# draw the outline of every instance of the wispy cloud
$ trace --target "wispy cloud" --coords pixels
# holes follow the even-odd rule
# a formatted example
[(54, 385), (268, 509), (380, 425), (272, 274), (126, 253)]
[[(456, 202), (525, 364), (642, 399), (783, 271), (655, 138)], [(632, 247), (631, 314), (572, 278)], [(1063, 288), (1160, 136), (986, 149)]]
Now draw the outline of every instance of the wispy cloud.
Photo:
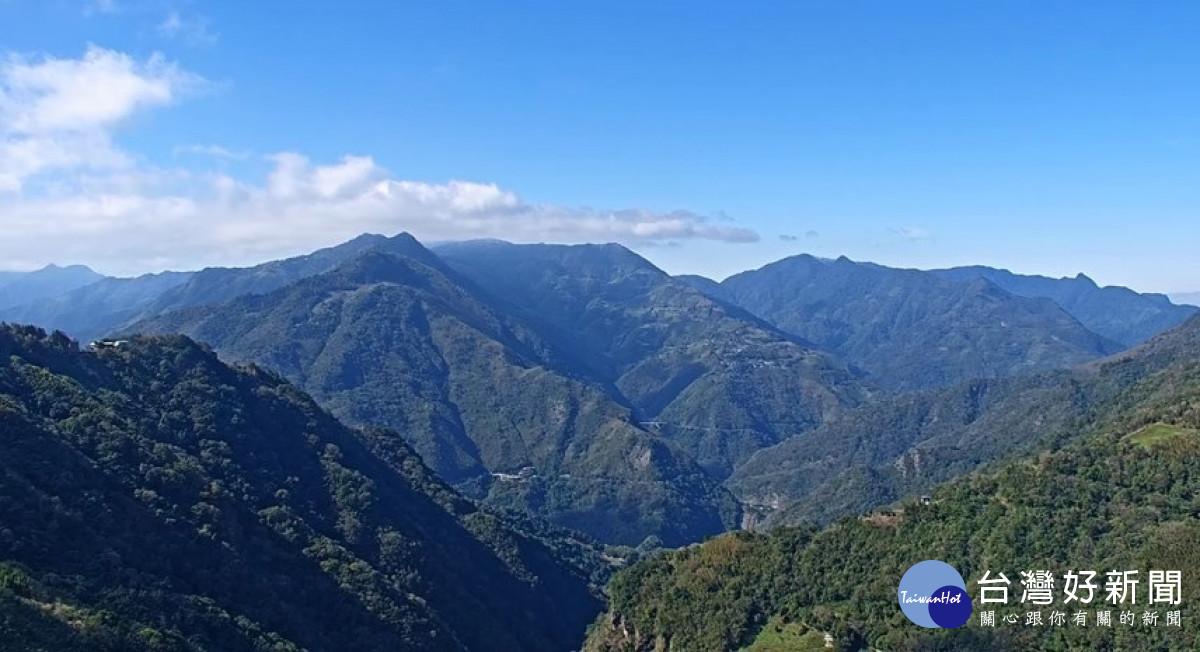
[(246, 151), (235, 151), (216, 145), (204, 145), (195, 144), (174, 147), (172, 151), (173, 156), (193, 155), (206, 156), (218, 159), (229, 160), (246, 160), (253, 156), (252, 152)]
[(219, 41), (219, 34), (214, 30), (208, 17), (193, 8), (191, 0), (83, 0), (83, 14), (90, 17), (105, 16), (119, 16), (124, 19), (134, 20), (152, 30), (159, 38), (177, 41), (189, 45), (211, 45)]
[(87, 0), (84, 5), (84, 15), (105, 14), (114, 13), (118, 10), (118, 6), (115, 0)]
[(190, 45), (209, 45), (217, 42), (219, 38), (218, 34), (212, 30), (208, 19), (200, 14), (193, 14), (185, 15), (176, 10), (170, 10), (157, 27), (157, 31), (162, 37), (178, 39)]
[(932, 240), (934, 236), (925, 230), (920, 228), (906, 227), (893, 227), (888, 230), (891, 234), (902, 239), (910, 241), (917, 241)]
[(799, 240), (799, 237), (794, 235), (788, 234), (782, 234), (778, 236), (781, 241), (788, 242), (795, 242)]
[[(207, 82), (157, 55), (142, 62), (117, 52), (92, 47), (78, 60), (9, 56), (0, 67), (0, 148), (0, 215), (4, 215), (5, 237), (0, 240), (0, 257), (10, 266), (33, 268), (51, 260), (85, 262), (113, 272), (131, 273), (160, 268), (243, 263), (310, 250), (367, 232), (410, 231), (422, 238), (439, 240), (492, 237), (523, 241), (616, 241), (634, 244), (659, 244), (690, 239), (751, 243), (760, 237), (726, 216), (708, 216), (688, 211), (661, 212), (639, 209), (602, 210), (532, 202), (497, 184), (458, 180), (437, 183), (398, 179), (370, 156), (347, 156), (334, 162), (317, 163), (294, 151), (266, 156), (269, 173), (261, 179), (237, 178), (218, 166), (208, 170), (163, 168), (149, 164), (115, 145), (115, 131), (133, 115), (169, 105)], [(214, 145), (181, 145), (175, 152), (234, 159), (249, 155)]]

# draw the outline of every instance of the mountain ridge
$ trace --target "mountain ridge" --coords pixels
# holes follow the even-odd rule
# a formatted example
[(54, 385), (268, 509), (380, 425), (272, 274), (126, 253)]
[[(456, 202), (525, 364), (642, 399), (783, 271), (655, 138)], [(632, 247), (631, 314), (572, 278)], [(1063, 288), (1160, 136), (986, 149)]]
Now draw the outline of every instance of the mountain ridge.
[(446, 262), (504, 304), (513, 306), (546, 338), (577, 349), (583, 365), (596, 380), (616, 390), (640, 419), (652, 424), (681, 446), (717, 477), (725, 477), (737, 463), (757, 449), (806, 430), (862, 400), (871, 390), (848, 365), (738, 309), (690, 288), (631, 251), (616, 245), (517, 245), (490, 242), (443, 246), (435, 250)]
[(872, 380), (894, 391), (944, 386), (972, 378), (1001, 377), (1082, 363), (1120, 350), (1123, 346), (1091, 332), (1050, 299), (1014, 296), (987, 279), (951, 280), (918, 270), (894, 269), (872, 263), (858, 263), (843, 256), (831, 261), (804, 254), (779, 260), (761, 268), (732, 276), (718, 284), (688, 279), (702, 289), (747, 311), (866, 370)]
[[(376, 250), (364, 252), (333, 270), (262, 295), (242, 296), (219, 306), (184, 309), (138, 323), (130, 331), (187, 333), (209, 342), (227, 359), (256, 362), (276, 369), (305, 388), (350, 423), (390, 425), (405, 434), (429, 464), (443, 477), (500, 504), (521, 507), (609, 541), (636, 544), (651, 534), (671, 544), (692, 541), (736, 523), (736, 503), (668, 443), (638, 427), (623, 408), (611, 402), (602, 390), (558, 370), (553, 347), (541, 340), (523, 324), (494, 309), (472, 286), (463, 284), (436, 259), (435, 267), (405, 255)], [(527, 482), (496, 480), (492, 474), (513, 473), (526, 465), (537, 469), (537, 477)]]
[(1026, 297), (1042, 297), (1052, 299), (1092, 331), (1128, 346), (1133, 346), (1178, 325), (1199, 311), (1175, 305), (1165, 294), (1139, 293), (1121, 286), (1100, 286), (1084, 274), (1056, 279), (1044, 276), (1015, 274), (1007, 270), (980, 266), (969, 266), (930, 271), (947, 279), (986, 278), (1007, 291)]

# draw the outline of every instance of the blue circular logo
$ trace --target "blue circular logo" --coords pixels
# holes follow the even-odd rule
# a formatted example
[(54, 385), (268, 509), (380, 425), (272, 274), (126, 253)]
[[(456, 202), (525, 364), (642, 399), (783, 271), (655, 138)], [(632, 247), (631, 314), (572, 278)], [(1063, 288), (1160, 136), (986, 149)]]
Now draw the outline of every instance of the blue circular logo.
[(963, 579), (956, 569), (943, 561), (927, 560), (915, 564), (906, 571), (899, 584), (898, 599), (902, 611), (910, 621), (922, 627), (954, 629), (963, 626), (971, 616), (973, 606)]

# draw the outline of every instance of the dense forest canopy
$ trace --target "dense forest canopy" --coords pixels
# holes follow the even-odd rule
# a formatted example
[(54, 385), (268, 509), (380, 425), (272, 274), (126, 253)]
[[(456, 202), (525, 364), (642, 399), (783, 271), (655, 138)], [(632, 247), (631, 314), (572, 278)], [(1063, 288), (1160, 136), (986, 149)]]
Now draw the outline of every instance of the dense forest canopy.
[(0, 615), (0, 648), (27, 650), (471, 650), (508, 649), (560, 651), (571, 646), (601, 605), (591, 584), (607, 574), (597, 548), (585, 538), (527, 520), (509, 520), (481, 510), (434, 477), (396, 433), (375, 429), (356, 431), (341, 425), (295, 387), (259, 367), (226, 367), (211, 351), (181, 336), (141, 338), (84, 351), (61, 333), (48, 334), (36, 328), (0, 326)]

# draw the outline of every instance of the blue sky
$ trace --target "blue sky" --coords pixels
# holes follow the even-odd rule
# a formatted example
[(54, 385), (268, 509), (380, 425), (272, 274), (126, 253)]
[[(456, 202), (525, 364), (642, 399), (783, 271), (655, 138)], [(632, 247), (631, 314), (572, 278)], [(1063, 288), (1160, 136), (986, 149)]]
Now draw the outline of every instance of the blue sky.
[(0, 143), (0, 223), (9, 235), (0, 245), (0, 267), (27, 268), (50, 262), (84, 262), (111, 273), (252, 262), (335, 243), (361, 231), (409, 231), (428, 239), (499, 237), (529, 241), (622, 241), (670, 271), (722, 276), (800, 252), (924, 268), (979, 263), (1050, 275), (1088, 274), (1098, 281), (1152, 291), (1200, 290), (1200, 4), (1192, 2), (562, 2), (209, 2), (173, 0), (0, 0)]

